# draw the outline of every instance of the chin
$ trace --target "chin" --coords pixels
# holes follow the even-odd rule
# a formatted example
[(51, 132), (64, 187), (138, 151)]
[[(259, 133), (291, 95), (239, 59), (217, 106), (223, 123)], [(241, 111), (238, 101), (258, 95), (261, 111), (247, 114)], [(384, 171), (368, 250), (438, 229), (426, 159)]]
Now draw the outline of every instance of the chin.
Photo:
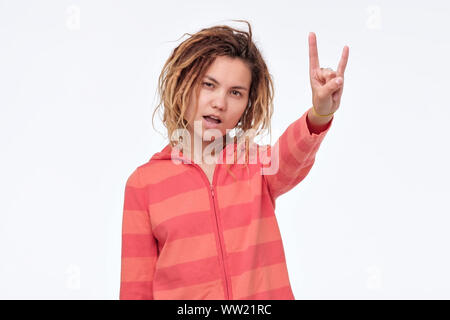
[[(208, 141), (211, 142), (212, 140), (212, 136), (208, 137), (208, 138), (204, 135), (203, 134), (203, 139), (204, 141)], [(223, 138), (225, 134), (222, 132), (219, 138)], [(215, 138), (213, 139), (217, 139), (216, 137), (218, 136), (214, 136)]]

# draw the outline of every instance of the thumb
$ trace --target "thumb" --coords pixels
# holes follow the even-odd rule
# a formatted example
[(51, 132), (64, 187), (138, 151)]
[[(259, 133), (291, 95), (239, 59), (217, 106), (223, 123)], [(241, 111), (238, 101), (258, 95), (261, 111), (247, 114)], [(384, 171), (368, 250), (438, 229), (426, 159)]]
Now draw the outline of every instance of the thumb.
[(340, 89), (343, 83), (343, 78), (341, 77), (337, 77), (327, 82), (323, 87), (324, 91), (325, 91), (326, 95), (331, 95), (335, 92)]

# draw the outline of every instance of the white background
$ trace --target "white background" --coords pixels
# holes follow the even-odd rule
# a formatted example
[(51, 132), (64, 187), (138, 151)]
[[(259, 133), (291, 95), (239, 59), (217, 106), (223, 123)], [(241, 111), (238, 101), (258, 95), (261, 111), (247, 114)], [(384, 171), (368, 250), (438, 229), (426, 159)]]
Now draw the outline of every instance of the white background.
[(300, 184), (277, 200), (276, 213), (283, 238), (292, 288), (296, 299), (450, 299), (449, 214), (449, 133), (446, 127), (450, 115), (448, 91), (450, 44), (449, 36), (450, 4), (446, 1), (220, 1), (8, 1), (0, 3), (0, 299), (119, 299), (121, 224), (125, 182), (131, 172), (167, 144), (159, 117), (155, 117), (155, 132), (151, 117), (157, 102), (157, 79), (164, 63), (185, 32), (194, 33), (202, 28), (224, 23), (246, 31), (246, 24), (231, 22), (231, 19), (246, 19), (252, 24), (255, 42), (260, 49), (275, 81), (275, 110), (272, 120), (274, 142), (293, 120), (301, 116), (311, 105), (311, 91), (309, 81), (308, 32), (316, 32), (321, 67), (336, 69), (344, 44), (350, 48), (343, 96), (332, 127), (323, 142), (311, 172)]

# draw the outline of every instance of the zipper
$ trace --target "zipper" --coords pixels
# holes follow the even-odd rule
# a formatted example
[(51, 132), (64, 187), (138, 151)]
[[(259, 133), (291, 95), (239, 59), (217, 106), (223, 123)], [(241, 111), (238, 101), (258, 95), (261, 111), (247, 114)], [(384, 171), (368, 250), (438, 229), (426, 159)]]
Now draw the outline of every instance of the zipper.
[[(216, 204), (215, 197), (214, 188), (213, 184), (209, 184), (210, 187), (214, 210), (214, 216), (216, 219), (217, 230), (219, 238), (219, 240), (220, 252), (222, 256), (222, 260), (223, 272), (225, 276), (225, 290), (226, 294), (225, 298), (226, 300), (230, 300), (230, 294), (228, 290), (228, 280), (227, 271), (225, 267), (225, 257), (224, 250), (222, 244), (222, 240), (220, 237), (221, 233), (219, 231), (219, 218), (217, 217)], [(213, 183), (216, 175), (216, 169), (214, 166)], [(206, 176), (204, 172), (202, 173)]]
[(209, 186), (211, 197), (213, 203), (214, 213), (219, 240), (219, 245), (221, 253), (222, 263), (225, 280), (225, 290), (226, 294), (225, 299), (230, 301), (230, 295), (228, 285), (228, 278), (226, 269), (225, 264), (225, 259), (223, 246), (221, 237), (220, 235), (218, 219), (217, 215), (216, 206), (214, 186), (216, 179), (216, 171), (217, 163), (214, 168), (213, 175), (213, 180), (211, 184), (206, 174), (201, 167), (197, 164), (192, 162), (188, 163), (185, 159), (177, 158), (182, 161), (186, 164), (190, 164), (196, 167), (201, 173), (204, 177), (206, 181)]
[(225, 260), (224, 251), (222, 243), (221, 235), (219, 226), (217, 213), (216, 208), (214, 185), (216, 177), (216, 167), (214, 167), (212, 184), (210, 183), (208, 178), (201, 168), (196, 164), (195, 164), (206, 178), (210, 187), (210, 191), (213, 203), (214, 213), (218, 233), (219, 241), (219, 245), (221, 253), (223, 270), (224, 272), (225, 282), (226, 300), (230, 300), (230, 296), (228, 286), (228, 278), (226, 269), (225, 264)]

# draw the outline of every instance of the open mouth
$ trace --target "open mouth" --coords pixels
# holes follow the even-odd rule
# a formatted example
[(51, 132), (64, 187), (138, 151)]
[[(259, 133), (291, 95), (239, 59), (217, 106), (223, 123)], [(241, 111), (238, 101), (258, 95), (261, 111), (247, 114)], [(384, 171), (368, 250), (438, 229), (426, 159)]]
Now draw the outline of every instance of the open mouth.
[(221, 123), (221, 120), (220, 119), (216, 119), (212, 117), (208, 116), (203, 116), (203, 118), (207, 121), (211, 123), (215, 123), (216, 124)]

